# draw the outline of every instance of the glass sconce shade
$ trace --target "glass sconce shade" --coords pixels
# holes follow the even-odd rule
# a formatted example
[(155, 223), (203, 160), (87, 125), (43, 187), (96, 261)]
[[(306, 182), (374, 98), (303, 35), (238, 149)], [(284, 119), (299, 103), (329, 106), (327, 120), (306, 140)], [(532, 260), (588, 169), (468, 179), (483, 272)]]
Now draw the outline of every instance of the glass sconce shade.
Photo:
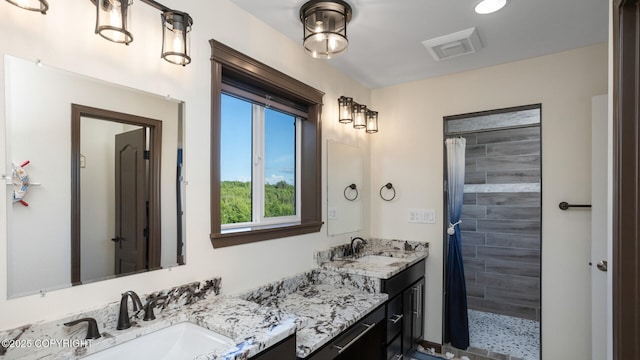
[(353, 99), (350, 97), (341, 96), (338, 100), (339, 106), (339, 123), (351, 123), (353, 120)]
[(42, 14), (46, 14), (46, 12), (49, 8), (48, 2), (45, 0), (5, 0), (14, 5), (27, 10), (41, 12)]
[(96, 0), (97, 15), (95, 32), (104, 38), (112, 42), (128, 44), (133, 41), (133, 36), (130, 30), (130, 24), (131, 18), (130, 13), (132, 0)]
[(366, 132), (369, 133), (374, 133), (378, 132), (378, 112), (376, 111), (369, 110), (368, 112), (367, 110), (366, 123)]
[(193, 22), (192, 18), (187, 13), (176, 11), (167, 11), (161, 14), (163, 30), (162, 58), (171, 63), (183, 66), (190, 63), (191, 59), (189, 55), (190, 51), (190, 33)]
[(366, 127), (366, 123), (367, 109), (366, 105), (362, 105), (354, 103), (353, 108), (353, 127), (356, 129), (361, 129)]
[(348, 46), (347, 29), (347, 25), (351, 18), (352, 13), (352, 9), (346, 2), (338, 0), (326, 1), (311, 0), (303, 5), (300, 11), (300, 18), (303, 24), (303, 43), (305, 51), (315, 58), (321, 58), (328, 59), (345, 51)]

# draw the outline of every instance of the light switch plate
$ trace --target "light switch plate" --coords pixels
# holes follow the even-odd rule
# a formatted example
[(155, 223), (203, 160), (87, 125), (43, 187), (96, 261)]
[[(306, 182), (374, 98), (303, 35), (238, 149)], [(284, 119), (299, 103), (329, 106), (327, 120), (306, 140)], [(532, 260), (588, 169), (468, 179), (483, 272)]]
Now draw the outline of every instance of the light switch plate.
[(336, 207), (329, 207), (328, 210), (328, 219), (330, 220), (334, 220), (338, 218), (338, 208)]
[(409, 209), (409, 213), (408, 220), (409, 223), (415, 223), (436, 224), (436, 213), (435, 209)]

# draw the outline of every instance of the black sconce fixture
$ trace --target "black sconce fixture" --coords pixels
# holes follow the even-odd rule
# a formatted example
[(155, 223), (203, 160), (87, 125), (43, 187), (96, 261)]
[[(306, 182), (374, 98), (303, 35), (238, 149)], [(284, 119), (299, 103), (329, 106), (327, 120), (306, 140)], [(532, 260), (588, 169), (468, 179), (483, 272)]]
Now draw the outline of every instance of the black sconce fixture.
[(328, 59), (345, 51), (348, 47), (347, 28), (347, 24), (351, 20), (352, 12), (351, 6), (345, 2), (340, 0), (322, 1), (324, 0), (310, 0), (301, 7), (299, 15), (303, 26), (303, 43), (305, 51), (315, 58), (319, 58)]
[(25, 9), (25, 10), (41, 12), (42, 14), (46, 14), (46, 12), (49, 8), (48, 2), (45, 0), (5, 0), (8, 2), (18, 7)]
[[(194, 21), (187, 13), (173, 10), (153, 0), (139, 0), (142, 2), (157, 9), (161, 12), (161, 18), (163, 34), (161, 57), (171, 63), (183, 66), (191, 62), (190, 51), (190, 32)], [(96, 6), (96, 20), (95, 33), (110, 41), (127, 45), (133, 41), (130, 23), (133, 0), (91, 0)]]
[(368, 109), (366, 105), (355, 103), (351, 97), (342, 96), (338, 99), (339, 115), (339, 123), (349, 123), (353, 122), (353, 127), (356, 129), (366, 129), (366, 133), (374, 133), (378, 132), (378, 112)]

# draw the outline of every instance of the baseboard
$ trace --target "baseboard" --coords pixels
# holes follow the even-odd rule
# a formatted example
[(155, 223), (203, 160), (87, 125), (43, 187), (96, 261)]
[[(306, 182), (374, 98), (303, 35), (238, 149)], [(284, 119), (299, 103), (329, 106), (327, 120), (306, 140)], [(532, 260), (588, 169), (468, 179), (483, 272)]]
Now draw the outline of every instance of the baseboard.
[(422, 340), (420, 344), (423, 348), (427, 349), (432, 348), (434, 349), (436, 353), (442, 353), (442, 345), (437, 343), (430, 342), (425, 340)]

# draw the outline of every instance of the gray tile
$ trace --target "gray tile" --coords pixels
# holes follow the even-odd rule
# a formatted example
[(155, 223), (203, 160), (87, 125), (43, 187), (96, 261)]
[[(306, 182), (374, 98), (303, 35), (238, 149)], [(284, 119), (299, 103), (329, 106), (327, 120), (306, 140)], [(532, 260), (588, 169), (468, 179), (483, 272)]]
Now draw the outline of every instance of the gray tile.
[[(486, 206), (486, 218), (489, 219), (504, 220), (502, 219), (523, 220), (540, 220), (541, 211), (540, 207), (504, 206)], [(479, 208), (483, 206), (475, 206)], [(464, 212), (464, 206), (463, 208), (463, 214)], [(481, 218), (477, 216), (476, 218)], [(471, 212), (471, 208), (469, 211)]]
[(474, 231), (490, 233), (500, 233), (523, 234), (540, 234), (541, 228), (540, 221), (528, 220), (508, 220), (506, 219), (500, 220), (476, 219), (477, 224), (475, 229), (470, 231)]
[(540, 169), (540, 155), (523, 155), (521, 156), (508, 156), (485, 158), (477, 158), (476, 163), (476, 171), (499, 171), (534, 170)]
[[(477, 278), (477, 273), (472, 271), (467, 271), (466, 268), (464, 272), (465, 282), (467, 286), (475, 285)], [(484, 286), (480, 286), (483, 288), (484, 288)]]
[(485, 298), (488, 300), (493, 300), (499, 302), (529, 306), (536, 308), (540, 306), (540, 295), (539, 291), (530, 291), (517, 287), (512, 287), (507, 289), (503, 288), (495, 288), (487, 286), (486, 289), (486, 294)]
[(471, 245), (486, 245), (486, 234), (484, 233), (473, 232), (461, 231), (462, 244)]
[[(495, 171), (489, 171), (485, 174), (481, 172), (480, 174), (484, 174), (485, 183), (492, 184), (507, 184), (530, 183), (540, 183), (541, 179), (540, 169), (535, 169), (533, 170), (517, 170)], [(479, 176), (477, 171), (473, 173), (472, 180), (476, 180)], [(467, 183), (466, 178), (464, 183)]]
[[(466, 169), (465, 170), (465, 184), (486, 184), (487, 182), (487, 173), (483, 171), (482, 172), (474, 171), (470, 171)], [(473, 169), (475, 169), (475, 165), (474, 164)]]
[(464, 218), (470, 218), (479, 219), (477, 218), (483, 219), (487, 217), (487, 207), (485, 206), (471, 205), (465, 205), (463, 204), (461, 217)]
[(463, 196), (463, 205), (475, 205), (477, 202), (477, 193), (464, 193)]
[(541, 240), (540, 239), (540, 234), (516, 234), (490, 233), (486, 235), (486, 245), (491, 246), (504, 247), (517, 248), (540, 249)]
[(539, 262), (535, 263), (513, 262), (509, 261), (489, 260), (485, 260), (485, 264), (486, 273), (491, 273), (509, 275), (525, 276), (527, 277), (540, 278), (541, 267)]
[(481, 259), (478, 259), (474, 257), (470, 257), (464, 258), (463, 256), (463, 266), (465, 270), (465, 271), (484, 272), (485, 270), (485, 260)]
[(517, 262), (523, 262), (537, 264), (540, 262), (540, 251), (531, 249), (519, 249), (495, 247), (483, 246), (477, 246), (477, 258), (488, 260), (495, 260)]
[(477, 205), (498, 205), (521, 206), (540, 206), (541, 200), (541, 194), (538, 192), (522, 192), (516, 193), (497, 192), (493, 193), (477, 193)]
[(487, 155), (487, 149), (486, 145), (468, 145), (468, 143), (465, 149), (465, 159), (472, 159), (485, 158)]
[(477, 298), (468, 298), (468, 305), (469, 309), (489, 312), (522, 318), (522, 319), (537, 320), (537, 313), (535, 308), (514, 304), (501, 303), (489, 300)]
[(485, 296), (485, 286), (475, 284), (475, 277), (473, 282), (471, 282), (467, 281), (466, 285), (467, 295), (468, 296), (480, 298), (484, 298)]
[(476, 252), (477, 246), (471, 245), (464, 245), (464, 243), (461, 247), (462, 254), (463, 258), (475, 258), (476, 256)]
[(536, 140), (540, 139), (540, 127), (530, 127), (528, 128), (515, 129), (505, 130), (499, 130), (486, 132), (477, 134), (477, 144), (497, 143), (509, 141), (513, 141)]
[(537, 295), (532, 295), (532, 297), (539, 296), (540, 283), (540, 279), (528, 277), (509, 275), (483, 273), (478, 273), (476, 279), (476, 283), (484, 285), (488, 288), (515, 289), (524, 293), (530, 291), (533, 293), (537, 293)]
[(476, 231), (476, 225), (477, 219), (467, 218), (466, 219), (462, 219), (460, 226), (461, 231)]
[(464, 137), (466, 140), (466, 144), (469, 145), (475, 145), (477, 142), (477, 135), (475, 134), (466, 134), (461, 137)]
[[(506, 142), (490, 144), (486, 146), (486, 152), (487, 157), (505, 156), (524, 155), (540, 155), (540, 140), (532, 140), (530, 141), (524, 141)], [(477, 146), (482, 146), (480, 145), (474, 145)]]

